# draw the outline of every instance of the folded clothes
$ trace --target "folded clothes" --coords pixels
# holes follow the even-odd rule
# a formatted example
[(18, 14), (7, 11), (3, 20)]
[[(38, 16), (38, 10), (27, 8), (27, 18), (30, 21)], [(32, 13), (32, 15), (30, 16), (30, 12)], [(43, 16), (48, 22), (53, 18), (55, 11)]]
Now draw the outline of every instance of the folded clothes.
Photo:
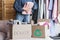
[(27, 5), (29, 9), (28, 12), (24, 11), (23, 10), (22, 14), (32, 14), (32, 9), (34, 5), (34, 3), (32, 2), (27, 2), (24, 7), (27, 7)]

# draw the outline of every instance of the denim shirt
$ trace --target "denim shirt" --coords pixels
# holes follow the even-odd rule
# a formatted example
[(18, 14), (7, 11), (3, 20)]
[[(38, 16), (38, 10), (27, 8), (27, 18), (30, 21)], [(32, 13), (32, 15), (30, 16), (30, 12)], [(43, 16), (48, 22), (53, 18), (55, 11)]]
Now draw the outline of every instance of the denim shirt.
[(32, 12), (35, 10), (37, 10), (37, 2), (36, 4), (35, 0), (15, 0), (14, 5), (14, 9), (18, 12), (20, 13), (24, 10), (22, 9), (25, 3), (28, 2), (33, 2), (34, 4), (33, 9), (32, 7)]
[(28, 2), (32, 2), (32, 0), (21, 0), (21, 1), (23, 5)]

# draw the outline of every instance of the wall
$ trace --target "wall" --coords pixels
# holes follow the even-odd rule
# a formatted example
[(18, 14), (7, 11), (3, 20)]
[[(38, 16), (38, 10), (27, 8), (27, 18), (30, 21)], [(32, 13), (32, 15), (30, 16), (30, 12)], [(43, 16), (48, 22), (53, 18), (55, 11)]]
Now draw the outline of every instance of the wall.
[(14, 19), (15, 17), (15, 13), (16, 13), (13, 7), (14, 1), (15, 0), (4, 0), (4, 1), (3, 5), (4, 3), (3, 8), (3, 13), (4, 11), (2, 19), (3, 18), (5, 20)]
[(0, 0), (0, 21), (2, 18), (2, 0)]

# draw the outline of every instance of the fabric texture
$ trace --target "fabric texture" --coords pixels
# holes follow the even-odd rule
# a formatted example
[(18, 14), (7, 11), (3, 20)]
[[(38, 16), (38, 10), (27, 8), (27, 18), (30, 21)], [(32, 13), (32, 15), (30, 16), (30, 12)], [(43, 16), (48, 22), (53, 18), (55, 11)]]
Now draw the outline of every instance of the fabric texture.
[(22, 22), (24, 21), (25, 22), (30, 23), (30, 15), (22, 15), (19, 13), (17, 13), (16, 20), (18, 20)]
[[(36, 0), (15, 0), (14, 7), (14, 8), (16, 11), (17, 12), (16, 19), (21, 21), (21, 23), (24, 19), (25, 22), (29, 22), (30, 20), (30, 15), (29, 14), (33, 12), (35, 11), (33, 10), (37, 10), (37, 5), (35, 1)], [(29, 15), (23, 15), (22, 12), (24, 11), (23, 8), (25, 4), (26, 3), (29, 2), (31, 2), (35, 4), (30, 7), (31, 8), (28, 12), (27, 14)], [(32, 5), (29, 3), (28, 3), (28, 4)], [(24, 14), (25, 14), (25, 13), (24, 12)]]
[(24, 7), (28, 6), (29, 9), (28, 12), (23, 11), (22, 14), (32, 14), (32, 9), (34, 5), (34, 3), (32, 2), (27, 2), (24, 6)]
[(53, 20), (50, 20), (49, 26), (50, 34), (51, 38), (52, 37), (56, 36), (55, 29), (55, 22), (54, 24)]
[(46, 0), (46, 18), (49, 19), (49, 9), (48, 11), (49, 0)]
[(39, 0), (39, 4), (38, 15), (38, 19), (44, 19), (45, 17), (45, 12), (46, 14), (45, 10), (46, 12), (45, 6), (46, 8), (44, 0)]
[(33, 11), (37, 9), (37, 5), (35, 1), (36, 0), (15, 0), (14, 4), (14, 8), (16, 11), (16, 12), (20, 13), (25, 10), (22, 9), (25, 3), (29, 2), (33, 2), (34, 4), (34, 6), (32, 10)]
[(49, 19), (52, 19), (53, 10), (49, 10)]
[(43, 10), (44, 4), (44, 0), (41, 0), (41, 9), (40, 14), (42, 20), (43, 18)]
[(49, 4), (49, 8), (47, 9), (52, 10), (54, 4), (54, 0), (50, 0)]
[(2, 32), (0, 32), (0, 40), (7, 40), (5, 38), (5, 34)]
[(55, 0), (54, 3), (53, 14), (52, 14), (53, 16), (53, 20), (55, 20), (58, 16), (57, 8), (58, 10), (57, 5), (57, 0)]

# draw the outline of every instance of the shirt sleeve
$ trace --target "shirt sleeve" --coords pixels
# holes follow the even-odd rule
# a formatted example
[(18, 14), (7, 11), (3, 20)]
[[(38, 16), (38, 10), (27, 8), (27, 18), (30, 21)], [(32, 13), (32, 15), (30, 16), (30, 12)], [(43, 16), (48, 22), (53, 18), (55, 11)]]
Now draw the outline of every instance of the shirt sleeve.
[(14, 9), (18, 12), (22, 12), (23, 11), (21, 3), (21, 0), (15, 0), (14, 7)]
[(34, 5), (32, 9), (32, 13), (33, 12), (38, 9), (38, 4), (34, 1), (36, 0), (33, 0)]
[(36, 4), (35, 0), (33, 0), (34, 5), (33, 8), (35, 11), (37, 8), (37, 2)]

